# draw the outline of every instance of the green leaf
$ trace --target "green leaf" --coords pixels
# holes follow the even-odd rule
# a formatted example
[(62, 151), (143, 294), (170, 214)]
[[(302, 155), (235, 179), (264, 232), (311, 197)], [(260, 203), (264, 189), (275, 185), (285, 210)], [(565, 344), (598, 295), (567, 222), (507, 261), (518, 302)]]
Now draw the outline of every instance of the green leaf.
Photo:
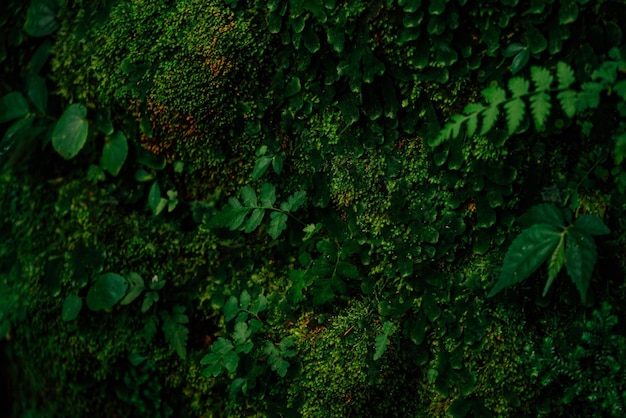
[(276, 174), (280, 175), (282, 171), (285, 155), (282, 151), (281, 153), (275, 155), (272, 160), (272, 165), (273, 169)]
[(559, 100), (564, 114), (569, 118), (573, 118), (575, 114), (577, 109), (578, 95), (575, 91), (571, 90), (565, 90), (558, 93), (557, 97)]
[(265, 209), (257, 208), (252, 213), (245, 225), (244, 233), (249, 233), (256, 229), (261, 223), (264, 217)]
[(520, 52), (526, 49), (526, 46), (523, 45), (519, 43), (512, 43), (504, 50), (503, 55), (505, 57), (509, 58), (514, 56)]
[(239, 322), (235, 324), (234, 331), (232, 335), (233, 341), (236, 346), (244, 345), (252, 334), (248, 327), (248, 324), (245, 322)]
[(68, 322), (76, 319), (82, 308), (83, 302), (79, 296), (75, 295), (68, 295), (64, 301), (62, 309), (62, 314), (61, 316), (63, 321)]
[(261, 206), (264, 208), (272, 208), (276, 200), (276, 190), (274, 186), (268, 183), (264, 183), (261, 189), (260, 196)]
[(558, 90), (564, 90), (569, 88), (576, 80), (574, 72), (572, 68), (567, 64), (563, 62), (559, 61), (557, 64), (557, 68), (556, 72), (558, 85)]
[(256, 192), (249, 186), (245, 186), (241, 191), (241, 196), (243, 203), (246, 207), (252, 208), (257, 206), (257, 199)]
[(185, 326), (189, 321), (188, 317), (184, 314), (184, 307), (176, 304), (173, 308), (172, 313), (165, 311), (160, 312), (163, 321), (162, 328), (166, 340), (175, 351), (181, 359), (186, 360), (186, 344), (188, 337), (189, 329)]
[(270, 166), (272, 162), (272, 157), (266, 156), (261, 156), (256, 162), (252, 172), (251, 176), (253, 180), (258, 180), (267, 170)]
[(34, 105), (37, 110), (42, 114), (46, 112), (47, 105), (48, 99), (48, 90), (45, 83), (45, 79), (37, 74), (27, 76), (26, 81), (27, 90), (28, 96)]
[(373, 359), (376, 361), (380, 359), (382, 357), (386, 350), (388, 345), (389, 345), (390, 341), (387, 334), (383, 333), (384, 334), (379, 334), (376, 336), (375, 343), (375, 351)]
[(84, 145), (86, 141), (88, 133), (88, 123), (86, 119), (87, 110), (85, 106), (81, 104), (71, 104), (64, 112), (61, 117), (57, 122), (52, 133), (52, 144), (55, 150), (65, 159), (70, 159), (77, 155)]
[(535, 84), (536, 90), (540, 92), (543, 91), (549, 90), (554, 78), (548, 69), (542, 67), (533, 66), (531, 69), (531, 78)]
[(292, 77), (285, 87), (284, 96), (286, 97), (290, 97), (296, 94), (301, 91), (301, 86), (300, 79), (297, 77)]
[(262, 294), (260, 294), (252, 303), (249, 308), (249, 311), (253, 314), (257, 314), (266, 310), (267, 308), (267, 298)]
[(0, 100), (0, 123), (4, 123), (8, 121), (22, 117), (28, 114), (30, 110), (29, 109), (28, 103), (24, 97), (20, 92), (11, 92), (4, 96)]
[(535, 126), (538, 131), (542, 131), (544, 129), (545, 123), (550, 113), (551, 107), (550, 96), (546, 93), (542, 92), (531, 96), (530, 98), (532, 113), (535, 124)]
[(105, 139), (105, 143), (103, 147), (100, 164), (104, 170), (107, 170), (112, 176), (117, 176), (127, 157), (128, 153), (128, 143), (126, 137), (122, 132), (118, 131), (112, 136), (107, 136)]
[(506, 99), (506, 91), (502, 88), (498, 86), (493, 86), (483, 89), (482, 94), (485, 100), (491, 105), (496, 105), (505, 101)]
[(518, 53), (513, 59), (511, 65), (511, 74), (515, 74), (522, 70), (525, 67), (529, 60), (530, 56), (528, 49), (524, 49)]
[(165, 205), (161, 205), (162, 197), (161, 191), (157, 181), (155, 181), (152, 185), (149, 192), (148, 199), (148, 207), (152, 210), (154, 215), (157, 215), (164, 209)]
[(561, 229), (565, 227), (565, 222), (561, 210), (553, 204), (544, 203), (542, 204), (536, 205), (529, 209), (525, 214), (518, 218), (518, 222), (525, 226), (529, 226), (540, 223), (545, 223)]
[(602, 221), (598, 216), (592, 215), (583, 215), (575, 221), (573, 230), (592, 236), (603, 235), (609, 234), (610, 230)]
[(288, 218), (286, 214), (279, 212), (272, 212), (270, 216), (271, 216), (271, 220), (269, 226), (267, 230), (269, 235), (274, 239), (278, 238), (282, 232), (287, 227), (286, 223)]
[(271, 341), (267, 341), (264, 349), (264, 353), (268, 356), (268, 363), (273, 371), (276, 371), (280, 377), (284, 377), (290, 364), (284, 359), (282, 354), (280, 350)]
[(124, 298), (120, 301), (120, 305), (128, 305), (138, 297), (140, 296), (145, 289), (145, 285), (143, 280), (139, 274), (132, 272), (128, 275), (127, 280), (130, 285), (130, 289)]
[(524, 96), (528, 94), (530, 85), (529, 81), (521, 77), (514, 77), (509, 80), (508, 84), (508, 88), (514, 98)]
[(506, 102), (504, 106), (507, 111), (507, 121), (508, 131), (509, 135), (513, 135), (517, 130), (524, 117), (525, 113), (525, 103), (522, 99), (518, 98), (510, 101)]
[(531, 275), (540, 265), (544, 263), (557, 246), (561, 236), (561, 231), (553, 225), (541, 223), (542, 224), (535, 224), (525, 230), (513, 241), (506, 254), (504, 260), (501, 274), (498, 281), (487, 297), (492, 297), (505, 288), (522, 281)]
[(338, 274), (346, 278), (352, 279), (356, 279), (360, 276), (359, 272), (356, 266), (348, 262), (342, 261), (337, 264), (336, 269)]
[(230, 296), (228, 300), (224, 305), (223, 309), (224, 313), (224, 321), (228, 322), (235, 318), (240, 311), (239, 304), (239, 300), (234, 296)]
[(547, 40), (543, 34), (536, 28), (533, 25), (527, 26), (526, 36), (528, 45), (528, 51), (532, 54), (538, 54), (542, 52), (546, 49), (548, 44)]
[(115, 273), (107, 273), (98, 277), (98, 278), (91, 287), (87, 295), (86, 302), (89, 309), (96, 311), (110, 308), (120, 301), (125, 294), (128, 287), (128, 284), (125, 278)]
[(311, 26), (306, 26), (302, 33), (302, 40), (306, 49), (312, 54), (316, 53), (320, 48), (320, 42), (319, 38), (315, 32), (309, 27)]
[(24, 27), (25, 32), (34, 37), (41, 37), (46, 36), (54, 32), (58, 28), (58, 24), (55, 19), (58, 8), (57, 1), (55, 0), (32, 0), (27, 11), (26, 20)]
[(565, 232), (562, 232), (558, 243), (556, 248), (550, 257), (548, 264), (548, 279), (544, 288), (543, 295), (544, 298), (547, 294), (551, 286), (553, 281), (556, 277), (562, 268), (564, 264), (565, 260)]
[(47, 61), (49, 57), (52, 46), (52, 42), (48, 40), (44, 40), (40, 45), (32, 56), (27, 68), (27, 75), (35, 75), (39, 73)]
[(155, 291), (150, 291), (145, 294), (143, 300), (141, 309), (142, 313), (146, 313), (151, 307), (153, 304), (159, 300), (159, 296), (157, 292)]
[(233, 373), (236, 371), (239, 361), (239, 357), (235, 351), (232, 342), (220, 336), (217, 341), (211, 346), (211, 353), (203, 357), (200, 363), (208, 366), (203, 370), (202, 375), (207, 377), (211, 376), (214, 377), (218, 377), (224, 367), (229, 373)]
[(288, 197), (287, 202), (281, 203), (281, 210), (288, 212), (294, 212), (298, 210), (301, 205), (305, 203), (306, 199), (306, 191), (299, 191)]
[(566, 239), (565, 260), (565, 265), (568, 273), (579, 292), (583, 303), (586, 303), (587, 293), (597, 256), (596, 246), (592, 237), (573, 228), (568, 231)]
[(490, 131), (494, 126), (499, 114), (499, 110), (497, 106), (492, 106), (485, 109), (483, 113), (482, 127), (480, 135), (484, 135)]

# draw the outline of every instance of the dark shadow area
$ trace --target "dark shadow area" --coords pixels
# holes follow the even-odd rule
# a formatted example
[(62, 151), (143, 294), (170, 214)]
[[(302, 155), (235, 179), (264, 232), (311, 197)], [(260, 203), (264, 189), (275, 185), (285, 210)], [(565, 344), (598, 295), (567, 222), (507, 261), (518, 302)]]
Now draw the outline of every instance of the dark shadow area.
[(13, 407), (13, 400), (12, 392), (9, 369), (9, 362), (5, 351), (6, 345), (3, 341), (0, 345), (0, 414), (0, 418), (10, 418)]

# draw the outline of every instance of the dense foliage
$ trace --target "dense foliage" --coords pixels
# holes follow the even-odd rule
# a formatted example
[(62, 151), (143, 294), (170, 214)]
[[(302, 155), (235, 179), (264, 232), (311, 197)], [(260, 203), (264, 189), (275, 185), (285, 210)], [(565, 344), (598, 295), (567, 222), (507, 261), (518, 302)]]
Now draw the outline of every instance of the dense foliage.
[(623, 416), (626, 405), (625, 307), (626, 153), (626, 7), (621, 1), (555, 0), (489, 0), (478, 4), (461, 0), (386, 0), (339, 2), (332, 0), (97, 0), (8, 0), (0, 8), (0, 164), (0, 338), (12, 416), (174, 417), (242, 416)]

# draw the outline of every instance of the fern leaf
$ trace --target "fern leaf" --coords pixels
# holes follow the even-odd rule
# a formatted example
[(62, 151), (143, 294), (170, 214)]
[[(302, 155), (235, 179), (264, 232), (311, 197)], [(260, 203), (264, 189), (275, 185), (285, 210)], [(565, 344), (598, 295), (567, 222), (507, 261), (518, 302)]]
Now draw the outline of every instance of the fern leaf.
[(551, 106), (550, 97), (547, 93), (541, 92), (530, 97), (532, 113), (536, 128), (539, 131), (543, 130), (546, 121), (549, 115), (551, 110)]
[(582, 91), (578, 94), (577, 107), (576, 105), (578, 111), (583, 111), (590, 108), (593, 109), (598, 108), (600, 100), (600, 95), (602, 91), (603, 87), (601, 83), (595, 82), (586, 82), (582, 84)]
[(576, 112), (577, 94), (574, 90), (565, 90), (560, 92), (557, 96), (560, 102), (563, 111), (567, 117), (572, 118)]
[(508, 102), (503, 105), (507, 111), (507, 123), (509, 135), (513, 135), (518, 128), (524, 117), (526, 105), (522, 99), (517, 98)]
[(530, 85), (529, 81), (521, 77), (514, 77), (509, 80), (508, 87), (509, 90), (512, 94), (514, 98), (517, 97), (523, 96), (528, 94)]
[(563, 90), (567, 89), (576, 81), (575, 77), (574, 72), (571, 67), (567, 64), (563, 62), (559, 61), (557, 64), (557, 72), (556, 70), (558, 85), (558, 89)]
[(452, 116), (451, 129), (452, 137), (455, 138), (459, 137), (461, 126), (462, 128), (463, 123), (467, 118), (462, 115), (456, 115)]
[(531, 78), (535, 84), (536, 90), (540, 92), (544, 91), (549, 90), (554, 78), (548, 69), (542, 67), (533, 66), (531, 69)]
[(493, 106), (485, 109), (483, 113), (483, 119), (482, 124), (481, 135), (488, 133), (493, 127), (498, 117), (499, 112), (499, 108), (497, 106)]
[(498, 105), (506, 100), (506, 94), (505, 90), (498, 86), (490, 86), (482, 91), (482, 94), (485, 99), (492, 107)]
[(464, 112), (467, 116), (467, 133), (468, 137), (473, 137), (477, 129), (478, 121), (478, 114), (484, 110), (485, 106), (480, 103), (470, 103), (465, 107)]

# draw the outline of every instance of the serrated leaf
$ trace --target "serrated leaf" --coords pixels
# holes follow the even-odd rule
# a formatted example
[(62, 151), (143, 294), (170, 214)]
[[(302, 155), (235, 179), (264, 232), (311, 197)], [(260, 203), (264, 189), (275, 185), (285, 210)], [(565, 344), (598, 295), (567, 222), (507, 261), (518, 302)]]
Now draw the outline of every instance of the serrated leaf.
[(544, 129), (546, 120), (550, 114), (551, 108), (550, 96), (546, 93), (542, 92), (531, 96), (530, 99), (533, 118), (535, 126), (538, 131), (542, 131)]
[(86, 300), (88, 308), (94, 311), (112, 308), (125, 294), (128, 287), (127, 281), (121, 275), (114, 273), (107, 273), (98, 277), (89, 290)]
[(142, 313), (146, 312), (151, 308), (153, 304), (159, 300), (159, 296), (157, 292), (155, 291), (150, 291), (145, 294), (143, 300), (141, 309)]
[(272, 162), (272, 157), (266, 156), (261, 156), (256, 162), (252, 172), (251, 176), (253, 180), (258, 180), (267, 170), (270, 166)]
[(257, 199), (256, 192), (249, 186), (245, 186), (241, 191), (241, 196), (244, 206), (248, 207), (249, 208), (256, 207), (257, 205)]
[(260, 196), (261, 206), (265, 208), (272, 208), (276, 200), (276, 190), (274, 186), (268, 183), (264, 183), (261, 189)]
[(566, 238), (565, 265), (568, 273), (579, 292), (583, 303), (586, 303), (587, 293), (597, 256), (596, 246), (592, 237), (573, 228), (568, 231)]
[(535, 224), (524, 230), (513, 242), (509, 248), (505, 256), (500, 276), (496, 284), (487, 297), (492, 297), (505, 288), (520, 282), (530, 276), (539, 266), (545, 262), (555, 249), (561, 236), (561, 231), (553, 225), (547, 224)]
[(493, 86), (483, 89), (482, 94), (485, 100), (491, 105), (496, 105), (505, 101), (506, 99), (506, 91), (502, 88), (498, 86)]
[(86, 119), (87, 109), (83, 104), (73, 104), (66, 108), (61, 117), (57, 122), (52, 133), (52, 143), (55, 150), (65, 159), (70, 159), (77, 155), (84, 145), (86, 141), (88, 133), (88, 123)]
[(595, 109), (599, 106), (600, 100), (600, 96), (603, 90), (602, 84), (597, 82), (584, 82), (581, 87), (581, 91), (577, 95), (577, 100), (576, 109), (580, 112), (590, 108)]
[(528, 94), (530, 85), (529, 81), (522, 77), (514, 77), (509, 80), (508, 84), (508, 88), (511, 93), (513, 97), (520, 97)]
[(556, 248), (550, 257), (548, 264), (548, 278), (545, 286), (543, 292), (543, 297), (546, 296), (554, 280), (562, 268), (564, 264), (565, 260), (565, 232), (562, 232), (558, 243)]
[(499, 114), (499, 110), (497, 106), (493, 106), (485, 109), (482, 114), (483, 115), (481, 131), (480, 135), (484, 135), (490, 131), (494, 126)]
[(550, 71), (547, 69), (542, 67), (533, 66), (531, 69), (531, 78), (535, 85), (535, 90), (539, 92), (549, 90), (554, 78)]
[(224, 321), (228, 322), (235, 318), (238, 314), (240, 310), (239, 307), (239, 303), (238, 299), (234, 296), (230, 296), (228, 300), (223, 306), (224, 316)]
[(300, 206), (306, 202), (306, 191), (299, 191), (288, 197), (287, 201), (281, 205), (281, 210), (288, 212), (294, 212), (298, 210)]
[(181, 312), (180, 306), (175, 306), (173, 310), (175, 315), (172, 315), (166, 311), (161, 311), (161, 315), (163, 322), (162, 328), (166, 340), (179, 356), (181, 359), (186, 360), (186, 344), (188, 337), (189, 330), (184, 324), (188, 323), (188, 317)]
[(575, 75), (573, 69), (567, 64), (561, 61), (557, 62), (556, 76), (557, 74), (558, 89), (562, 90), (567, 89), (576, 81)]
[(279, 212), (272, 212), (270, 216), (271, 220), (269, 226), (267, 230), (272, 239), (277, 239), (278, 237), (287, 226), (287, 220), (288, 218), (286, 214)]
[(522, 99), (518, 98), (513, 100), (506, 102), (504, 106), (507, 111), (507, 123), (508, 131), (509, 135), (513, 135), (517, 130), (524, 117), (525, 113), (525, 103)]
[(575, 91), (571, 90), (566, 90), (558, 93), (557, 96), (560, 102), (563, 111), (566, 116), (570, 118), (573, 118), (576, 112), (577, 108), (578, 95)]
[(70, 295), (65, 298), (63, 305), (61, 317), (63, 321), (68, 322), (76, 319), (82, 308), (83, 304), (82, 298), (76, 295)]
[(217, 377), (224, 367), (229, 373), (233, 373), (236, 371), (239, 361), (239, 357), (234, 350), (234, 347), (231, 341), (220, 336), (217, 341), (211, 346), (211, 353), (203, 357), (200, 364), (209, 366), (203, 370), (202, 374), (207, 377), (210, 376)]
[(543, 223), (551, 225), (557, 228), (563, 229), (565, 226), (565, 222), (561, 210), (553, 204), (544, 203), (534, 206), (521, 216), (518, 218), (518, 222), (525, 226), (530, 226), (534, 224)]
[(592, 215), (583, 215), (575, 221), (573, 230), (592, 236), (605, 235), (610, 233), (610, 229), (606, 226), (598, 216)]
[(256, 229), (261, 223), (264, 217), (265, 209), (257, 208), (252, 213), (246, 223), (244, 231), (245, 233), (249, 233)]
[(100, 162), (101, 167), (114, 176), (118, 175), (128, 155), (128, 143), (126, 137), (122, 132), (118, 131), (114, 135), (105, 138), (105, 144), (102, 151), (102, 156)]
[(379, 334), (376, 336), (375, 343), (375, 351), (373, 359), (376, 361), (380, 359), (386, 351), (387, 347), (390, 343), (390, 341), (387, 334), (383, 333), (384, 334)]
[(235, 324), (234, 331), (232, 335), (233, 341), (236, 347), (238, 346), (246, 344), (247, 339), (251, 336), (252, 332), (250, 331), (246, 322), (239, 322)]
[(262, 294), (260, 294), (252, 303), (249, 309), (249, 311), (253, 314), (257, 314), (266, 310), (267, 308), (267, 298)]

